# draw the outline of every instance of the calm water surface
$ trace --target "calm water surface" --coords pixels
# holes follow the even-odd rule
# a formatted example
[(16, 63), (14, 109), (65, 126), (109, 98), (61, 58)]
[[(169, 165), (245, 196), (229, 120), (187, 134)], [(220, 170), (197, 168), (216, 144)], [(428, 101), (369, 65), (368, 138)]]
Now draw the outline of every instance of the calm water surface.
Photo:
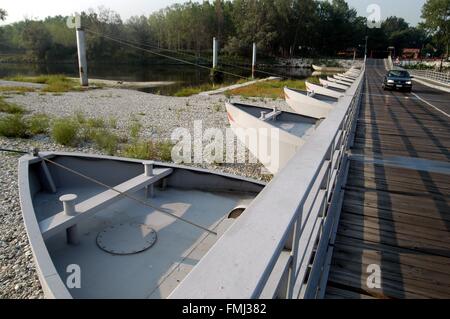
[[(152, 93), (167, 94), (173, 93), (186, 86), (196, 86), (210, 83), (209, 70), (189, 65), (148, 65), (144, 66), (136, 65), (119, 65), (97, 64), (89, 64), (88, 69), (89, 77), (93, 78), (113, 80), (146, 82), (147, 81), (172, 81), (177, 83), (173, 85), (155, 88), (144, 89), (144, 91)], [(63, 74), (67, 76), (74, 77), (78, 77), (78, 69), (76, 64), (6, 64), (0, 64), (0, 78), (4, 77), (18, 75), (27, 75), (31, 76), (45, 74)], [(311, 74), (311, 70), (298, 68), (281, 68), (265, 68), (264, 71), (283, 76), (301, 79), (308, 78)], [(224, 70), (231, 73), (246, 77), (251, 76), (251, 71), (247, 69), (235, 68), (226, 67)], [(237, 76), (225, 75), (224, 82), (231, 83), (239, 79)], [(257, 73), (257, 77), (263, 78), (271, 75), (261, 73)]]

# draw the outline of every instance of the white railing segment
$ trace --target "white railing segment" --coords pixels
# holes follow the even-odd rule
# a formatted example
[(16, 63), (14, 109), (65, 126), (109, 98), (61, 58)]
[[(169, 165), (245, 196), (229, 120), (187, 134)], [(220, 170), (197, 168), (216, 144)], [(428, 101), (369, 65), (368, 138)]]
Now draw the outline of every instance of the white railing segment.
[(223, 236), (201, 260), (173, 292), (169, 297), (185, 299), (220, 298), (246, 299), (251, 298), (311, 298), (320, 297), (322, 293), (319, 288), (323, 280), (322, 276), (330, 246), (338, 222), (340, 186), (347, 166), (347, 157), (346, 152), (353, 138), (365, 74), (363, 65), (363, 71), (329, 115), (321, 124), (301, 149), (288, 164), (259, 195)]
[(438, 72), (430, 70), (408, 70), (409, 73), (414, 76), (418, 78), (421, 78), (430, 80), (441, 83), (446, 85), (450, 85), (450, 72), (445, 73), (443, 72)]

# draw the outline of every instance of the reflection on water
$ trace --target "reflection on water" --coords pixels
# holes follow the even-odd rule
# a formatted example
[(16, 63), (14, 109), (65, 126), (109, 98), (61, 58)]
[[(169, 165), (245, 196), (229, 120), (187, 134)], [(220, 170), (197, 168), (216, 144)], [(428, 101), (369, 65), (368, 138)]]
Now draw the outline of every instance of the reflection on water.
[[(209, 70), (189, 65), (125, 65), (103, 64), (90, 64), (88, 67), (89, 78), (93, 78), (126, 81), (137, 81), (141, 82), (154, 81), (172, 81), (177, 83), (173, 85), (146, 89), (142, 91), (163, 94), (169, 94), (177, 91), (181, 88), (188, 86), (195, 86), (210, 83)], [(78, 77), (78, 68), (76, 64), (14, 64), (4, 63), (0, 65), (0, 78), (17, 75), (26, 75), (31, 76), (45, 74), (63, 74), (67, 76)], [(298, 68), (276, 67), (278, 68), (264, 68), (263, 71), (273, 73), (276, 75), (301, 79), (306, 78), (311, 75), (311, 70)], [(225, 71), (245, 77), (250, 77), (251, 73), (250, 69), (225, 67)], [(230, 75), (225, 75), (224, 82), (231, 83), (238, 80), (240, 78)], [(260, 78), (270, 76), (269, 74), (261, 73), (255, 75)]]

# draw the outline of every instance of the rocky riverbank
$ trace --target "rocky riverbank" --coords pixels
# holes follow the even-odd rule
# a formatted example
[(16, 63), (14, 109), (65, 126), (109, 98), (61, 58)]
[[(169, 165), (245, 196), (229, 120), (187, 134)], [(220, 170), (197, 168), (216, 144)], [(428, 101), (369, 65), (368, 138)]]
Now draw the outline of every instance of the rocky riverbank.
[[(127, 135), (130, 118), (137, 119), (142, 125), (141, 138), (170, 139), (174, 129), (184, 127), (192, 131), (194, 121), (202, 120), (203, 129), (212, 128), (225, 129), (229, 126), (224, 104), (226, 99), (225, 95), (203, 96), (195, 96), (183, 98), (154, 95), (131, 90), (119, 89), (100, 89), (81, 92), (72, 92), (57, 94), (34, 92), (15, 94), (2, 94), (6, 101), (20, 105), (31, 114), (45, 113), (52, 117), (72, 116), (77, 113), (81, 113), (88, 118), (98, 118), (107, 119), (113, 117), (117, 120), (116, 132), (123, 135)], [(17, 168), (18, 156), (0, 152), (0, 298), (42, 298), (43, 294), (35, 270), (32, 255), (22, 220), (17, 183)], [(13, 139), (0, 137), (0, 147), (13, 149), (28, 150), (37, 147), (42, 150), (51, 151), (66, 151), (98, 154), (103, 153), (90, 145), (82, 145), (78, 148), (64, 147), (54, 143), (50, 137), (45, 135), (39, 135), (29, 139)], [(261, 175), (261, 164), (205, 164), (196, 165), (206, 168), (259, 179), (267, 180), (267, 176)], [(233, 98), (234, 101), (270, 107), (276, 106), (286, 110), (284, 100), (262, 99), (247, 99)], [(11, 84), (0, 82), (0, 86), (6, 86)], [(17, 83), (18, 87), (23, 83)]]

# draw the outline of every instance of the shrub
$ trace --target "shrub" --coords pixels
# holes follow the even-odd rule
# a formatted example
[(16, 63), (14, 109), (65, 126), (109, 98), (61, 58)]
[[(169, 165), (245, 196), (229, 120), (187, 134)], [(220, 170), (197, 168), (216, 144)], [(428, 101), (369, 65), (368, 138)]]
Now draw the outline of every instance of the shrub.
[(16, 104), (7, 102), (2, 98), (4, 97), (0, 97), (0, 112), (2, 112), (12, 114), (21, 114), (25, 113), (25, 109), (22, 107)]
[(137, 141), (133, 143), (126, 146), (124, 150), (124, 156), (126, 157), (138, 159), (148, 159), (149, 147), (148, 143), (140, 141)]
[(50, 121), (49, 117), (45, 114), (36, 114), (29, 118), (28, 123), (30, 133), (34, 135), (39, 134), (43, 134), (47, 133), (49, 129)]
[(106, 126), (104, 120), (101, 118), (90, 118), (86, 121), (86, 125), (89, 127), (94, 128), (104, 128)]
[(79, 124), (83, 124), (87, 121), (85, 116), (83, 112), (79, 111), (77, 111), (74, 116), (76, 120)]
[(172, 143), (168, 141), (163, 141), (165, 142), (161, 142), (157, 143), (158, 153), (158, 159), (162, 161), (166, 161), (167, 162), (172, 161), (172, 151), (173, 145)]
[(140, 122), (136, 120), (132, 119), (129, 126), (129, 130), (131, 138), (136, 139), (137, 139), (141, 130), (142, 126)]
[(28, 137), (28, 128), (26, 122), (21, 114), (11, 114), (13, 115), (8, 115), (4, 117), (0, 118), (0, 135), (2, 136), (14, 138), (24, 138)]
[(115, 155), (117, 151), (119, 142), (119, 137), (116, 135), (106, 130), (103, 129), (96, 132), (93, 137), (93, 141), (96, 145), (96, 146), (104, 151), (109, 155)]
[(110, 116), (108, 122), (110, 123), (108, 123), (110, 128), (116, 129), (118, 125), (118, 123), (117, 125), (118, 121), (116, 117)]
[(63, 145), (72, 146), (76, 144), (78, 138), (78, 134), (80, 127), (79, 123), (74, 120), (75, 119), (69, 118), (60, 118), (53, 122), (51, 131), (53, 139), (58, 143)]
[(137, 141), (127, 146), (124, 151), (124, 156), (132, 158), (143, 159), (159, 160), (168, 162), (172, 160), (172, 156), (171, 154), (173, 146), (172, 142), (166, 141), (161, 142), (147, 141), (149, 142), (141, 141)]

